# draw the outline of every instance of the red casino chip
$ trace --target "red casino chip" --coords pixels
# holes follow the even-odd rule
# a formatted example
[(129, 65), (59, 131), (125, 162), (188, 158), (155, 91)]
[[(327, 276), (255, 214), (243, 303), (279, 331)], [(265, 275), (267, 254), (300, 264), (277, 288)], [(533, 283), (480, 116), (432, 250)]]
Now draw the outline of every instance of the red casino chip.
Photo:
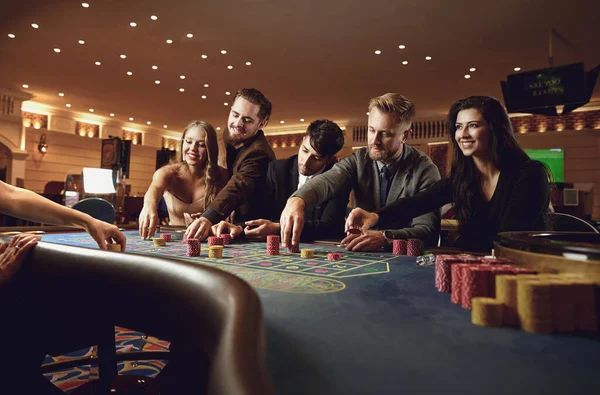
[(191, 239), (191, 238), (186, 240), (187, 245), (187, 249), (186, 256), (194, 257), (199, 256), (200, 256), (201, 251), (201, 247), (200, 240), (198, 239)]
[(223, 245), (226, 245), (231, 244), (232, 238), (230, 234), (228, 234), (224, 233), (226, 234), (222, 234), (219, 236), (223, 241)]
[(410, 256), (419, 256), (422, 254), (421, 241), (421, 240), (414, 238), (410, 238), (409, 240), (408, 238), (407, 249), (407, 255)]
[(457, 304), (462, 304), (462, 269), (468, 267), (470, 264), (461, 263), (451, 264), (451, 302)]
[(220, 237), (215, 236), (212, 236), (208, 237), (208, 246), (219, 245), (223, 246), (224, 240)]
[(160, 233), (160, 237), (163, 239), (167, 242), (171, 242), (172, 238), (171, 240), (171, 234), (166, 233), (162, 233), (161, 235)]
[(279, 255), (280, 240), (280, 236), (274, 235), (267, 235), (266, 245), (267, 249), (267, 254), (270, 255)]
[(327, 258), (327, 259), (332, 261), (336, 261), (341, 259), (341, 253), (337, 252), (329, 252)]
[(407, 242), (406, 240), (398, 239), (394, 239), (393, 242), (393, 254), (400, 255), (406, 255), (407, 253)]
[(464, 309), (472, 309), (472, 299), (475, 297), (488, 297), (489, 289), (489, 280), (491, 273), (490, 266), (484, 265), (468, 265), (462, 268), (462, 275), (461, 304)]
[(440, 292), (451, 292), (451, 274), (450, 272), (452, 263), (453, 264), (462, 262), (462, 258), (456, 255), (440, 254), (436, 256), (435, 273), (435, 283), (436, 289)]
[(297, 243), (296, 245), (288, 245), (287, 249), (288, 253), (300, 253), (300, 247)]

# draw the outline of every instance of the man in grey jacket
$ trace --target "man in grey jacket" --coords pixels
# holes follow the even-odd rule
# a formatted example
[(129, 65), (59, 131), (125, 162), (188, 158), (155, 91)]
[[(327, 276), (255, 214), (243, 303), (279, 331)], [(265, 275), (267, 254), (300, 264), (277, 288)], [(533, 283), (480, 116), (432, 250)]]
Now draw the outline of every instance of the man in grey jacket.
[[(369, 104), (368, 133), (368, 148), (357, 149), (350, 155), (339, 162), (328, 172), (316, 177), (289, 198), (280, 219), (282, 241), (284, 245), (298, 244), (303, 225), (304, 207), (311, 207), (339, 194), (354, 191), (355, 206), (370, 211), (374, 211), (399, 198), (412, 196), (425, 189), (441, 178), (438, 169), (426, 155), (405, 144), (412, 133), (411, 124), (415, 114), (414, 105), (405, 97), (396, 93), (388, 93), (372, 99)], [(369, 230), (360, 234), (351, 234), (342, 241), (347, 250), (360, 251), (370, 251), (379, 250), (388, 244), (395, 238), (418, 238), (424, 241), (426, 245), (434, 245), (438, 239), (440, 224), (440, 214), (438, 210), (417, 217), (407, 223), (394, 223), (392, 229), (376, 230)]]

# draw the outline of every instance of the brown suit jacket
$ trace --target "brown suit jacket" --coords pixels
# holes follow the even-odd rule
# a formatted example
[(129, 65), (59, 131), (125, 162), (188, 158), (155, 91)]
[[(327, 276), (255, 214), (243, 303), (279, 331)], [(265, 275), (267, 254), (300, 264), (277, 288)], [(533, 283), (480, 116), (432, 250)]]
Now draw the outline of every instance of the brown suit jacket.
[(202, 215), (215, 224), (227, 217), (231, 212), (235, 210), (236, 221), (246, 218), (250, 219), (261, 218), (260, 214), (263, 208), (260, 202), (260, 193), (264, 189), (265, 177), (269, 163), (275, 159), (275, 155), (261, 129), (256, 135), (244, 143), (240, 150), (228, 145), (229, 135), (226, 131), (224, 137), (227, 154), (227, 166), (231, 177), (225, 186), (218, 194), (215, 199)]

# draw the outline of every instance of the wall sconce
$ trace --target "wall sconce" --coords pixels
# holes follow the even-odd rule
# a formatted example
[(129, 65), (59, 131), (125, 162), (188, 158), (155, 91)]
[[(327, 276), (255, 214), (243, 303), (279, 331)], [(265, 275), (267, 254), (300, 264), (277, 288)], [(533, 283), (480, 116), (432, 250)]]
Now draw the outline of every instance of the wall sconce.
[(42, 134), (39, 142), (38, 149), (40, 153), (45, 154), (47, 151), (48, 146), (45, 134)]

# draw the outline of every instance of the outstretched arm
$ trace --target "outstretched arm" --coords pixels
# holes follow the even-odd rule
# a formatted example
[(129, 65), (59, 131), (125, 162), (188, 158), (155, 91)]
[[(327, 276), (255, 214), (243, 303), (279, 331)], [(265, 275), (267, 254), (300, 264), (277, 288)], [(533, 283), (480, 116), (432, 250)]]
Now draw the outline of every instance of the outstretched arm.
[(144, 205), (139, 217), (139, 233), (142, 238), (152, 237), (155, 233), (159, 219), (158, 215), (157, 206), (168, 185), (169, 171), (164, 167), (159, 169), (154, 173), (151, 185), (144, 196)]

